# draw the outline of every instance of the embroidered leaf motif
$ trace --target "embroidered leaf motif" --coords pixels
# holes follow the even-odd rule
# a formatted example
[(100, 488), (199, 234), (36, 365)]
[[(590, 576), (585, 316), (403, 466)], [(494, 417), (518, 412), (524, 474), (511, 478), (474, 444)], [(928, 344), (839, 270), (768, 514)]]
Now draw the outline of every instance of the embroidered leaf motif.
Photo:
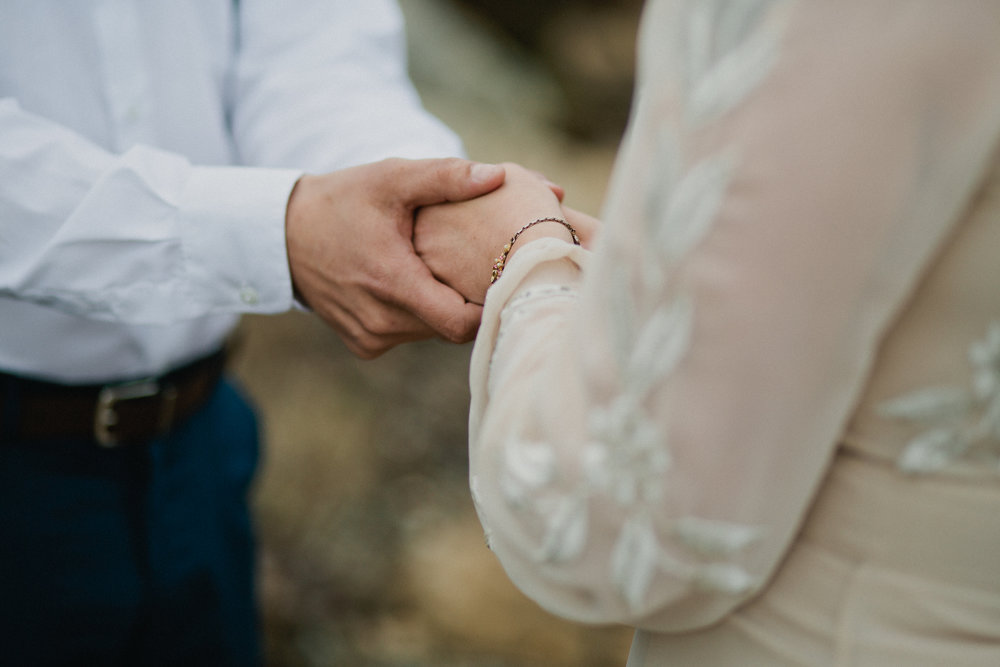
[(650, 390), (654, 384), (670, 374), (675, 368), (689, 347), (693, 317), (693, 304), (690, 298), (681, 297), (671, 303), (657, 308), (643, 327), (637, 340), (626, 371), (626, 383), (632, 393), (641, 396)]
[[(622, 507), (631, 508), (611, 553), (611, 580), (632, 609), (639, 608), (658, 569), (682, 578), (696, 578), (701, 585), (723, 592), (744, 592), (753, 581), (741, 568), (723, 562), (695, 567), (674, 559), (661, 549), (648, 511), (663, 500), (666, 476), (672, 462), (664, 426), (667, 417), (662, 412), (651, 418), (646, 411), (653, 394), (674, 372), (690, 346), (694, 315), (693, 301), (673, 281), (678, 261), (704, 241), (723, 204), (737, 162), (731, 153), (710, 154), (691, 167), (686, 166), (676, 127), (659, 131), (643, 205), (645, 237), (653, 241), (638, 248), (638, 256), (612, 240), (609, 247), (620, 266), (609, 266), (605, 277), (615, 355), (622, 376), (618, 395), (592, 409), (588, 425), (591, 440), (584, 451), (584, 472), (591, 493), (602, 491)], [(687, 64), (687, 122), (702, 125), (733, 107), (763, 78), (775, 59), (777, 36), (763, 25), (770, 2), (721, 3), (701, 0), (689, 6), (688, 48), (681, 56)], [(692, 519), (677, 525), (679, 539), (698, 556), (732, 556), (756, 539), (756, 528)]]
[(553, 478), (555, 466), (555, 455), (549, 443), (530, 442), (517, 439), (506, 446), (502, 451), (503, 463), (500, 484), (506, 498), (513, 504), (521, 504), (529, 498), (532, 491), (549, 483)]
[(922, 421), (935, 421), (945, 419), (951, 420), (963, 416), (971, 406), (971, 400), (968, 392), (964, 389), (951, 387), (934, 387), (926, 389), (918, 390), (885, 402), (879, 405), (878, 412), (883, 416)]
[[(677, 183), (682, 173), (682, 161), (675, 129), (669, 126), (664, 126), (659, 131), (656, 150), (650, 165), (648, 180), (650, 186), (645, 188), (644, 238), (656, 240), (661, 234), (661, 226), (666, 217)], [(654, 253), (648, 253), (640, 263), (644, 284), (647, 290), (658, 290), (665, 284), (668, 270), (672, 268)], [(644, 246), (640, 251), (648, 250)]]
[(973, 343), (969, 348), (968, 357), (973, 369), (973, 391), (978, 399), (989, 399), (1000, 394), (1000, 320), (991, 323), (986, 334), (982, 340)]
[(779, 46), (776, 26), (768, 23), (770, 1), (715, 2), (700, 0), (693, 7), (689, 18), (687, 38), (688, 65), (686, 75), (688, 87), (687, 106), (687, 121), (696, 125), (711, 121), (733, 108), (752, 90), (757, 86), (772, 67), (778, 56)]
[(675, 533), (683, 544), (697, 553), (706, 556), (729, 556), (745, 549), (759, 538), (761, 533), (759, 528), (749, 525), (703, 519), (695, 517), (685, 517), (677, 521), (674, 527)]
[(994, 439), (996, 441), (1000, 441), (1000, 393), (999, 391), (988, 405), (979, 424), (977, 434), (981, 434), (981, 437)]
[(898, 464), (902, 471), (916, 473), (928, 473), (942, 469), (966, 448), (953, 429), (934, 429), (922, 433), (909, 442), (900, 458)]
[(757, 528), (689, 517), (677, 522), (672, 537), (688, 549), (663, 550), (651, 517), (659, 516), (672, 459), (667, 437), (668, 407), (654, 400), (690, 347), (695, 314), (693, 302), (677, 279), (677, 262), (703, 242), (722, 206), (737, 163), (733, 152), (703, 156), (694, 164), (687, 164), (680, 136), (726, 113), (763, 79), (774, 60), (778, 42), (775, 23), (769, 16), (770, 0), (693, 0), (679, 25), (685, 50), (678, 55), (684, 64), (686, 110), (658, 135), (639, 212), (641, 228), (624, 231), (609, 227), (605, 249), (596, 267), (610, 323), (608, 332), (618, 373), (599, 396), (588, 417), (588, 440), (582, 451), (582, 475), (565, 474), (553, 451), (536, 443), (508, 443), (501, 486), (508, 504), (537, 518), (543, 534), (534, 558), (547, 562), (580, 559), (588, 542), (590, 501), (616, 504), (623, 523), (607, 558), (611, 582), (631, 608), (639, 610), (658, 572), (666, 572), (714, 591), (740, 594), (755, 584), (743, 569), (731, 563), (686, 563), (680, 557), (732, 557), (757, 539)]
[(656, 238), (666, 263), (670, 263), (690, 252), (705, 236), (717, 216), (730, 180), (734, 161), (729, 155), (720, 155), (705, 159), (690, 169), (677, 186), (670, 199)]
[(588, 530), (588, 513), (585, 498), (580, 496), (570, 496), (546, 500), (539, 505), (541, 515), (546, 518), (546, 529), (540, 552), (540, 560), (544, 562), (557, 562), (573, 560), (581, 554), (586, 543)]
[(971, 344), (967, 353), (971, 366), (971, 388), (967, 390), (948, 387), (935, 387), (919, 390), (885, 402), (878, 407), (879, 414), (935, 427), (916, 435), (906, 446), (897, 463), (902, 470), (913, 473), (928, 473), (942, 470), (974, 449), (997, 462), (1000, 470), (1000, 320), (992, 322), (983, 338)]
[(756, 579), (739, 566), (721, 563), (714, 563), (699, 568), (695, 580), (696, 585), (703, 590), (734, 595), (742, 595), (753, 589), (756, 584)]
[(628, 278), (624, 271), (615, 271), (609, 279), (611, 289), (608, 295), (609, 300), (608, 305), (611, 316), (611, 330), (613, 350), (619, 366), (625, 366), (632, 352), (635, 321), (635, 310), (632, 293), (628, 284)]
[(649, 238), (656, 238), (669, 206), (671, 197), (682, 172), (682, 164), (676, 132), (672, 127), (664, 126), (659, 132), (657, 140), (657, 149), (650, 165), (649, 182), (654, 185), (646, 189), (645, 199), (646, 205), (645, 215), (646, 233)]
[(654, 528), (646, 516), (633, 516), (622, 528), (611, 555), (611, 579), (631, 609), (638, 609), (642, 603), (657, 570), (660, 550)]
[(644, 415), (638, 405), (623, 394), (608, 408), (595, 407), (590, 418), (590, 431), (593, 439), (586, 449), (584, 460), (588, 481), (594, 489), (604, 490), (622, 506), (630, 506), (640, 501), (655, 502), (662, 497), (662, 487), (664, 476), (671, 463), (670, 453), (662, 433), (657, 424)]

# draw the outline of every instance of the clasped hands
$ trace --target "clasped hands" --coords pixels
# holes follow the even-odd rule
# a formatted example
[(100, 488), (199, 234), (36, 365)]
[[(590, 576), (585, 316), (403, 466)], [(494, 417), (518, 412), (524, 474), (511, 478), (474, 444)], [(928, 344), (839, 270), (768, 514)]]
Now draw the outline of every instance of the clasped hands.
[[(596, 219), (562, 205), (563, 191), (539, 174), (514, 164), (491, 165), (450, 158), (426, 160), (391, 159), (320, 175), (304, 175), (292, 191), (286, 217), (286, 236), (289, 265), (296, 295), (340, 335), (350, 350), (360, 358), (373, 358), (400, 343), (436, 337), (459, 343), (472, 340), (478, 328), (493, 262), (513, 233), (530, 220), (547, 217), (563, 218), (573, 225), (586, 246), (598, 228)], [(510, 256), (533, 239), (548, 236), (570, 240), (569, 230), (558, 224), (538, 224), (522, 233)]]

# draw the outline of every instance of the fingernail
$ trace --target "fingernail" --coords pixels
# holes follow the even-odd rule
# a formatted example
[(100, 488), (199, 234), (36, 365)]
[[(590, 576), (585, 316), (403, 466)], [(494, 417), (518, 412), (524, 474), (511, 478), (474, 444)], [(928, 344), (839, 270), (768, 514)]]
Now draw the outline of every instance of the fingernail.
[(477, 163), (470, 169), (470, 176), (472, 180), (477, 183), (483, 183), (492, 180), (499, 175), (503, 171), (503, 167), (499, 165), (482, 163)]

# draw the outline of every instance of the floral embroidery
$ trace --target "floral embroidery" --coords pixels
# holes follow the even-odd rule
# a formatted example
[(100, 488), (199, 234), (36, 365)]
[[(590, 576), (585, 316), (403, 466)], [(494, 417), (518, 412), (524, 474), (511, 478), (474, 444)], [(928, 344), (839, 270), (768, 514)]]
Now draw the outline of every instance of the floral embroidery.
[(626, 521), (616, 542), (611, 555), (611, 579), (623, 597), (632, 608), (638, 608), (641, 604), (652, 580), (659, 568), (664, 551), (659, 542), (653, 521), (647, 512), (636, 512)]
[(535, 491), (546, 486), (552, 482), (555, 472), (555, 454), (546, 443), (519, 440), (508, 444), (503, 453), (504, 459), (500, 481), (501, 489), (508, 503), (514, 506), (524, 506)]
[(699, 245), (716, 219), (739, 159), (731, 147), (687, 165), (680, 137), (721, 117), (742, 101), (768, 73), (778, 53), (780, 21), (775, 20), (771, 0), (736, 2), (702, 0), (688, 4), (678, 40), (686, 105), (678, 126), (662, 129), (646, 189), (644, 238), (654, 241), (638, 248), (642, 258), (636, 263), (633, 249), (612, 245), (608, 260), (622, 266), (640, 266), (638, 281), (621, 272), (608, 271), (610, 288), (606, 298), (614, 323), (613, 335), (620, 375), (620, 393), (592, 412), (586, 460), (587, 479), (592, 493), (604, 492), (629, 513), (615, 544), (610, 563), (612, 580), (631, 608), (639, 608), (654, 577), (660, 571), (689, 580), (700, 589), (743, 595), (758, 583), (741, 567), (716, 558), (732, 557), (758, 539), (759, 528), (684, 516), (673, 520), (672, 534), (694, 559), (692, 563), (671, 555), (662, 545), (654, 518), (657, 504), (663, 499), (672, 459), (661, 413), (655, 419), (646, 412), (650, 397), (669, 378), (689, 348), (695, 310), (693, 301), (672, 279), (677, 262)]
[(693, 124), (714, 120), (739, 103), (769, 72), (779, 53), (779, 43), (774, 31), (774, 26), (767, 21), (769, 13), (775, 3), (771, 0), (690, 0), (693, 5), (686, 28), (678, 38), (686, 52), (684, 78), (686, 86), (687, 120)]
[[(611, 229), (602, 272), (618, 375), (617, 390), (595, 404), (586, 426), (589, 437), (583, 453), (581, 474), (576, 484), (560, 470), (551, 444), (523, 439), (509, 442), (502, 456), (501, 486), (506, 502), (515, 510), (532, 512), (538, 520), (542, 543), (535, 557), (548, 562), (578, 558), (586, 548), (591, 503), (613, 502), (625, 512), (625, 520), (610, 552), (609, 578), (631, 609), (639, 610), (655, 577), (662, 572), (690, 581), (696, 588), (739, 595), (759, 584), (743, 568), (728, 561), (759, 538), (759, 528), (692, 517), (663, 517), (661, 508), (673, 460), (665, 427), (670, 415), (649, 412), (654, 393), (660, 391), (689, 349), (696, 304), (674, 280), (675, 265), (704, 239), (717, 217), (738, 162), (736, 152), (729, 149), (688, 161), (679, 138), (720, 118), (741, 102), (766, 76), (777, 57), (782, 16), (770, 10), (783, 0), (699, 0), (686, 4), (676, 45), (686, 106), (673, 126), (661, 131), (645, 189), (643, 243), (638, 249), (627, 248)], [(668, 539), (682, 548), (668, 551), (661, 540)]]
[(989, 460), (1000, 470), (1000, 319), (990, 325), (984, 338), (973, 343), (968, 350), (968, 357), (971, 367), (971, 386), (967, 388), (947, 386), (931, 387), (905, 394), (881, 404), (878, 411), (883, 415), (928, 427), (911, 439), (898, 460), (899, 467), (906, 472), (927, 473), (938, 471), (963, 458), (969, 459), (976, 455)]
[(580, 556), (584, 549), (588, 533), (589, 518), (586, 497), (581, 490), (571, 495), (550, 497), (540, 501), (537, 508), (545, 520), (545, 539), (535, 558), (542, 562), (570, 561)]
[[(662, 498), (661, 480), (671, 464), (670, 451), (661, 445), (665, 439), (657, 424), (648, 418), (638, 406), (626, 396), (621, 396), (608, 408), (596, 407), (590, 418), (589, 430), (593, 439), (587, 446), (584, 459), (587, 478), (591, 487), (605, 492), (623, 506), (632, 506), (638, 502), (655, 503)], [(613, 448), (606, 443), (617, 443)]]

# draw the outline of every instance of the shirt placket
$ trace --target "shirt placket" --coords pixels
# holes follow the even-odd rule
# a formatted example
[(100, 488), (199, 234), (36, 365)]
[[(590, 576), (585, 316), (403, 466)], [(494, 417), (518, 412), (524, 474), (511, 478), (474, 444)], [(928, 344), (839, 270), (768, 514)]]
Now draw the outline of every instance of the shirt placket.
[(96, 13), (96, 25), (103, 71), (103, 78), (111, 126), (110, 131), (116, 151), (123, 152), (138, 143), (151, 143), (149, 119), (150, 90), (139, 19), (139, 9), (133, 0), (101, 0)]

